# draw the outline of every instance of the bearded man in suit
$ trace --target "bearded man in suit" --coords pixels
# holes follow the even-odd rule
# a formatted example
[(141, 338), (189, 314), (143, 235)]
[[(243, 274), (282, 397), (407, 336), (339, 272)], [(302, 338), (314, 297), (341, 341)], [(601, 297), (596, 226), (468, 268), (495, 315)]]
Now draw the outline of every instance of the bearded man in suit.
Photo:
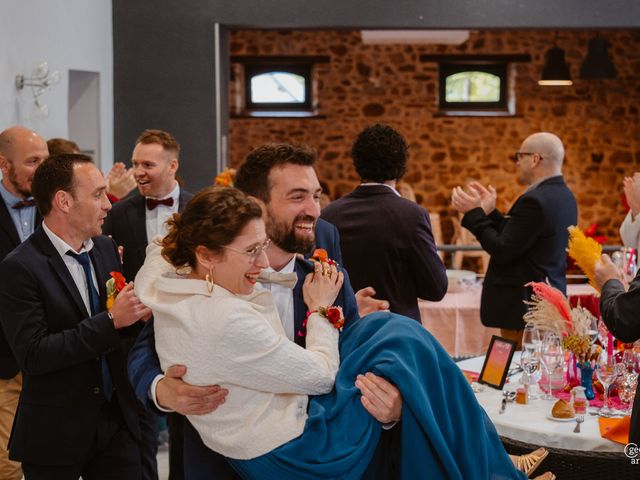
[(452, 192), (452, 203), (455, 209), (464, 214), (462, 225), (474, 234), (482, 246), (491, 256), (483, 287), (481, 299), (481, 320), (485, 326), (501, 328), (503, 336), (520, 343), (524, 326), (523, 316), (527, 308), (524, 300), (530, 300), (531, 289), (525, 286), (529, 282), (549, 281), (552, 286), (566, 293), (566, 249), (568, 241), (568, 227), (577, 223), (577, 206), (575, 198), (563, 179), (562, 168), (564, 157), (564, 147), (560, 138), (551, 133), (541, 132), (526, 137), (515, 155), (520, 182), (527, 185), (525, 192), (519, 197), (505, 216), (496, 209), (496, 191), (492, 186), (486, 187), (476, 182), (471, 183), (467, 191), (457, 186)]
[[(266, 251), (270, 266), (257, 281), (271, 291), (288, 339), (304, 347), (305, 342), (303, 322), (307, 311), (302, 298), (302, 284), (307, 273), (313, 270), (312, 264), (301, 257), (317, 246), (327, 250), (331, 258), (339, 259), (339, 237), (335, 227), (319, 219), (320, 211), (319, 203), (321, 188), (314, 170), (315, 153), (307, 147), (284, 144), (266, 144), (250, 152), (237, 174), (236, 187), (262, 201), (268, 235), (273, 244)], [(173, 366), (163, 375), (154, 348), (153, 326), (150, 322), (143, 330), (130, 355), (129, 366), (130, 377), (139, 399), (146, 402), (150, 397), (157, 408), (177, 411), (183, 414), (204, 414), (213, 411), (224, 399), (226, 391), (216, 386), (201, 387), (187, 384), (181, 380), (186, 370), (183, 366)], [(390, 426), (400, 419), (401, 399), (398, 390), (387, 381), (370, 373), (353, 380), (363, 393), (362, 404), (379, 422)], [(185, 421), (185, 468), (194, 473), (217, 479), (236, 479), (235, 474), (223, 457), (207, 449), (191, 425)], [(358, 303), (345, 273), (345, 281), (335, 304), (343, 306), (347, 324), (359, 319), (358, 304), (370, 311), (388, 306), (362, 294)]]

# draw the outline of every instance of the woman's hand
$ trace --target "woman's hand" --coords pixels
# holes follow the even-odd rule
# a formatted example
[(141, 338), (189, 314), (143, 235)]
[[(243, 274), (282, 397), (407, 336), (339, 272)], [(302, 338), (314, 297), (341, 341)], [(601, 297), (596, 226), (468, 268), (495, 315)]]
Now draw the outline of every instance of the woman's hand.
[(310, 311), (316, 310), (320, 307), (328, 307), (333, 305), (342, 286), (344, 279), (344, 274), (338, 271), (335, 264), (331, 265), (323, 262), (315, 262), (314, 267), (314, 272), (307, 275), (303, 287), (303, 298), (305, 303)]

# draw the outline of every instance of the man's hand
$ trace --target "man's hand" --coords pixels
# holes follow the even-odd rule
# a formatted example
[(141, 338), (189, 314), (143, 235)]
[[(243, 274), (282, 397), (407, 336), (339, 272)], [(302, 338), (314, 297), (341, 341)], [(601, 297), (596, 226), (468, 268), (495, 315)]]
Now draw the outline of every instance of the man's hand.
[(118, 294), (110, 311), (115, 328), (120, 329), (131, 325), (140, 319), (146, 317), (150, 317), (151, 313), (150, 309), (140, 302), (133, 289), (133, 282), (128, 282)]
[(497, 192), (493, 186), (489, 185), (488, 188), (478, 182), (474, 181), (469, 183), (468, 188), (473, 191), (474, 191), (480, 196), (481, 202), (481, 207), (486, 215), (489, 215), (496, 207)]
[(122, 199), (136, 187), (136, 182), (133, 173), (133, 169), (127, 169), (122, 162), (116, 162), (107, 175), (107, 192), (117, 198)]
[(364, 375), (358, 375), (355, 384), (362, 394), (361, 401), (365, 409), (379, 422), (385, 424), (399, 421), (401, 417), (402, 405), (402, 398), (398, 389), (392, 384), (384, 379), (369, 372)]
[(465, 214), (469, 211), (475, 208), (482, 208), (482, 199), (479, 193), (472, 189), (467, 192), (464, 191), (462, 187), (458, 186), (453, 189), (452, 194), (452, 206), (461, 213)]
[(595, 269), (594, 280), (597, 285), (599, 290), (602, 290), (603, 285), (609, 280), (614, 279), (618, 279), (624, 283), (624, 278), (622, 273), (615, 265), (607, 254), (603, 254), (600, 259), (595, 265)]
[(640, 172), (635, 172), (633, 177), (625, 177), (623, 180), (624, 191), (627, 201), (631, 210), (632, 220), (640, 213)]
[(228, 391), (216, 385), (210, 386), (197, 386), (191, 385), (183, 381), (182, 378), (186, 372), (186, 367), (181, 365), (174, 365), (169, 368), (165, 374), (165, 377), (156, 384), (156, 400), (161, 407), (166, 409), (175, 411), (183, 415), (201, 415), (209, 413), (213, 411), (225, 402)]
[(388, 310), (390, 306), (388, 301), (384, 300), (375, 299), (374, 296), (376, 292), (372, 287), (365, 287), (355, 293), (359, 316), (362, 317), (368, 314), (378, 311)]

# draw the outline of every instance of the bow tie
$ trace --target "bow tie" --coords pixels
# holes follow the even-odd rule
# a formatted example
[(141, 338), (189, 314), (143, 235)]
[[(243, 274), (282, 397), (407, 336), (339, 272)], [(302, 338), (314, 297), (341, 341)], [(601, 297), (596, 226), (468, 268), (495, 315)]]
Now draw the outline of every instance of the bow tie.
[(262, 271), (258, 277), (257, 281), (261, 283), (268, 283), (277, 284), (287, 288), (293, 289), (295, 286), (298, 280), (297, 274), (294, 272), (290, 273), (270, 272)]
[(159, 205), (164, 205), (169, 207), (173, 207), (174, 201), (172, 197), (168, 198), (162, 199), (146, 198), (146, 205), (149, 210), (153, 210)]
[(16, 203), (11, 207), (14, 209), (21, 209), (26, 207), (30, 207), (35, 205), (35, 201), (32, 197), (31, 199), (28, 199), (20, 201)]

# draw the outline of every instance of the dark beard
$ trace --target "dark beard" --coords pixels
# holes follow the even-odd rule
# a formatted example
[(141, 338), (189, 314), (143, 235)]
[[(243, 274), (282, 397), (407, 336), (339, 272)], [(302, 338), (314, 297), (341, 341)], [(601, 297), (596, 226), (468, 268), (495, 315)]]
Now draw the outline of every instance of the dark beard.
[(303, 239), (299, 238), (295, 235), (295, 231), (293, 224), (299, 221), (306, 221), (313, 222), (315, 229), (315, 220), (313, 217), (302, 215), (295, 218), (290, 226), (278, 221), (268, 211), (267, 234), (272, 242), (285, 252), (292, 253), (299, 253), (305, 255), (310, 253), (315, 243), (315, 235)]
[(19, 194), (25, 198), (31, 197), (31, 191), (22, 189), (17, 182), (17, 178), (13, 164), (10, 164), (8, 174), (8, 180), (9, 182)]

